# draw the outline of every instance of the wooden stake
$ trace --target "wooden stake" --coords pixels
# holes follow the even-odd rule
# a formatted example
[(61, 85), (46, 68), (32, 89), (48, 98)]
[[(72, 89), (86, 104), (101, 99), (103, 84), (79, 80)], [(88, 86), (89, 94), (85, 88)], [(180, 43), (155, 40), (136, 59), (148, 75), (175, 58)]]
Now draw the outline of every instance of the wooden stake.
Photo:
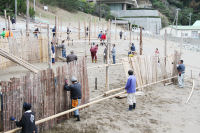
[(165, 68), (166, 66), (166, 62), (167, 50), (167, 30), (165, 30), (165, 41), (164, 50), (165, 62)]
[(183, 37), (181, 32), (181, 38), (180, 51), (180, 57), (182, 60), (182, 54), (183, 42)]
[(91, 32), (91, 19), (90, 17), (89, 24), (89, 29), (88, 33), (89, 31), (88, 36), (89, 40), (89, 44), (90, 46), (90, 42)]
[(131, 35), (132, 37), (131, 33), (132, 35), (132, 24), (130, 23), (129, 29), (130, 35), (130, 39), (129, 48), (131, 48), (132, 41), (131, 37), (132, 39)]
[(10, 38), (11, 33), (10, 20), (10, 16), (8, 16), (8, 24), (9, 36)]
[(140, 55), (142, 55), (143, 50), (142, 37), (142, 27), (140, 27)]
[(115, 41), (117, 38), (117, 31), (116, 20), (116, 16), (115, 18)]
[(26, 18), (26, 36), (29, 36), (29, 0), (26, 0), (27, 4)]
[(97, 77), (95, 77), (95, 90), (97, 90)]
[(80, 41), (80, 20), (78, 23), (78, 37)]
[(7, 21), (7, 14), (6, 10), (4, 10), (5, 22), (5, 26), (6, 30), (8, 30)]
[(15, 23), (17, 20), (17, 0), (15, 0)]
[(52, 55), (51, 50), (50, 37), (50, 28), (48, 23), (47, 26), (47, 31), (48, 45), (48, 64), (50, 69), (52, 69), (52, 60), (51, 55), (52, 57), (51, 53)]

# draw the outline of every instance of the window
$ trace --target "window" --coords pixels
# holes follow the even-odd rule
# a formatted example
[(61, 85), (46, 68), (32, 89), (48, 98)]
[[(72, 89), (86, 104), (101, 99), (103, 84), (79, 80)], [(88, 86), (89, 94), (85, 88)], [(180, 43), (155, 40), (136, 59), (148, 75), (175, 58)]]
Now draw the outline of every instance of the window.
[(198, 38), (198, 31), (192, 31), (191, 37), (194, 38)]

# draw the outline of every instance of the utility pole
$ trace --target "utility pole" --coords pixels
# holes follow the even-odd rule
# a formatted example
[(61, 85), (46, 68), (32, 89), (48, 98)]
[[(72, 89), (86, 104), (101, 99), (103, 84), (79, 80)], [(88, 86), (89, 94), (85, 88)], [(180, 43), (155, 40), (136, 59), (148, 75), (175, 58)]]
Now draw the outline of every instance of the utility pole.
[(35, 10), (36, 1), (34, 0), (34, 12)]
[(189, 27), (191, 24), (191, 19), (192, 13), (189, 13)]
[(29, 36), (29, 0), (26, 0), (27, 4), (26, 18), (26, 36)]
[(17, 20), (17, 0), (15, 0), (15, 23)]

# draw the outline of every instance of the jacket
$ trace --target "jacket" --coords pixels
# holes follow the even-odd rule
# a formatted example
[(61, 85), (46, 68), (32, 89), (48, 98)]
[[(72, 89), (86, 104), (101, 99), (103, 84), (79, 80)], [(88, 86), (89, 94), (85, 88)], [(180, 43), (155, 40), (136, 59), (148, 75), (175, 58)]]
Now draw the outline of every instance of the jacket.
[(23, 114), (21, 119), (20, 121), (16, 121), (16, 126), (18, 127), (22, 127), (21, 133), (33, 133), (34, 130), (35, 132), (36, 133), (37, 133), (37, 128), (35, 124), (35, 114), (30, 110), (27, 111)]
[(116, 51), (115, 47), (113, 47), (111, 53), (112, 51), (112, 56), (116, 56)]
[(177, 68), (178, 72), (180, 72), (182, 74), (186, 73), (185, 72), (185, 65), (183, 64), (179, 64)]
[(130, 75), (132, 76), (129, 76), (126, 84), (125, 89), (127, 92), (128, 93), (135, 93), (136, 91), (136, 77), (134, 75)]
[(67, 56), (67, 63), (71, 62), (75, 60), (77, 60), (77, 56), (73, 54), (71, 54)]
[(64, 90), (69, 91), (70, 91), (71, 97), (71, 99), (81, 99), (82, 98), (81, 87), (80, 83), (77, 82), (77, 83), (71, 85), (65, 84), (64, 89)]
[(2, 31), (2, 33), (0, 35), (1, 36), (4, 38), (6, 33), (6, 31)]
[(135, 46), (133, 44), (131, 47), (131, 51), (135, 51)]

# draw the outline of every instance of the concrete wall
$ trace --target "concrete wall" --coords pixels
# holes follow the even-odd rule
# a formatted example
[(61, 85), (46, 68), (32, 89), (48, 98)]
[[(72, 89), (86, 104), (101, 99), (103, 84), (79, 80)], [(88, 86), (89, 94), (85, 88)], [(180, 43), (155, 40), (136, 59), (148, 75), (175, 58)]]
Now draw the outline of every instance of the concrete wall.
[(111, 10), (114, 11), (124, 10), (123, 9), (123, 4), (111, 4), (109, 5)]
[(145, 31), (147, 31), (151, 32), (155, 34), (160, 34), (160, 30), (162, 26), (161, 23), (161, 18), (124, 18), (124, 20), (127, 20), (133, 24), (139, 25), (139, 26), (143, 27)]
[(111, 14), (117, 17), (134, 16), (132, 17), (141, 16), (153, 16), (151, 17), (159, 16), (159, 12), (156, 10), (111, 10)]

